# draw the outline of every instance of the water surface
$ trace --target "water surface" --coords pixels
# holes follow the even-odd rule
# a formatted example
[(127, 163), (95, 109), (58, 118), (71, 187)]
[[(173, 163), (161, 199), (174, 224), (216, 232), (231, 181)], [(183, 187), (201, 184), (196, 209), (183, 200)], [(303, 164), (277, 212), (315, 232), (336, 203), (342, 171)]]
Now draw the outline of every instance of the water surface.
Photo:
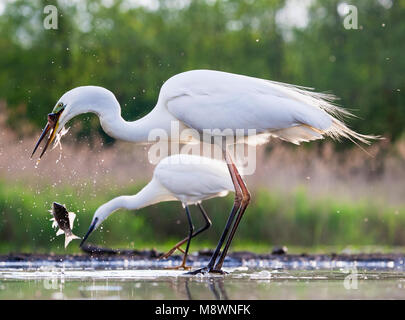
[(147, 266), (138, 262), (118, 260), (86, 263), (80, 262), (51, 262), (47, 261), (25, 262), (0, 262), (0, 299), (214, 299), (222, 300), (231, 299), (405, 299), (405, 273), (402, 267), (397, 268), (395, 264), (376, 262), (360, 266), (355, 262), (340, 262), (327, 266), (315, 263), (303, 265), (297, 263), (288, 265), (270, 266), (251, 262), (241, 266), (224, 268), (229, 273), (224, 275), (187, 276), (184, 271), (168, 270), (154, 262)]

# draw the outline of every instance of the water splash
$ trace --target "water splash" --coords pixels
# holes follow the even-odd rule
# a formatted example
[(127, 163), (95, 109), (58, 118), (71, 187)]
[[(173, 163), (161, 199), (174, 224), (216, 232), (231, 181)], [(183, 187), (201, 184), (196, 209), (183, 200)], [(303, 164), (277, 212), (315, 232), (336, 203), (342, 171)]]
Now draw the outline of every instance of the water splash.
[[(58, 145), (60, 150), (61, 152), (62, 151), (61, 138), (69, 132), (70, 128), (69, 126), (67, 129), (64, 126), (56, 135), (52, 150), (55, 149)], [(56, 162), (57, 164), (61, 159), (62, 153), (60, 152), (60, 156)]]

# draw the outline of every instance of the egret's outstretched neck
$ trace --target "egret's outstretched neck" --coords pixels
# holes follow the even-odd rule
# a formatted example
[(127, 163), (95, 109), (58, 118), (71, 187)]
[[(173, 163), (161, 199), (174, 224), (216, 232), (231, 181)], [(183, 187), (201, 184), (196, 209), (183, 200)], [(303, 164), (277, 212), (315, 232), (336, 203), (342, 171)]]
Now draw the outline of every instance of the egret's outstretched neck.
[(160, 183), (153, 179), (148, 185), (147, 185), (138, 193), (136, 195), (128, 196), (120, 196), (109, 201), (98, 208), (96, 212), (94, 217), (98, 217), (103, 220), (118, 209), (136, 210), (162, 201), (176, 200)]

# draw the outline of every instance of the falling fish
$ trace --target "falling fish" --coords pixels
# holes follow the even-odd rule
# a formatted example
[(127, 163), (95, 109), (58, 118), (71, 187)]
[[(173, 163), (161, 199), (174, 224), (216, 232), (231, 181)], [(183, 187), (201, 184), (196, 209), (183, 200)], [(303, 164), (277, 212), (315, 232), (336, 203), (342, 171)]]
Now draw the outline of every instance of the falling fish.
[(74, 239), (81, 239), (72, 233), (73, 223), (76, 216), (74, 212), (68, 212), (66, 208), (62, 205), (54, 202), (52, 208), (50, 211), (54, 218), (49, 220), (53, 221), (52, 226), (54, 228), (60, 227), (56, 234), (58, 236), (65, 233), (65, 249), (70, 242)]

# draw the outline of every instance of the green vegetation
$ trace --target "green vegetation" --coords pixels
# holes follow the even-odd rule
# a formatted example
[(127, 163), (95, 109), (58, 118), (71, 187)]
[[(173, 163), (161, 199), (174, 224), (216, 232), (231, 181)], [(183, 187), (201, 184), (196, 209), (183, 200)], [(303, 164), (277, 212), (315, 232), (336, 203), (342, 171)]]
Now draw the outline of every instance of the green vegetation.
[[(303, 189), (296, 190), (289, 195), (262, 189), (255, 192), (253, 201), (238, 230), (233, 249), (247, 249), (262, 252), (269, 251), (273, 245), (283, 245), (299, 247), (298, 251), (305, 247), (315, 247), (319, 251), (328, 251), (328, 246), (338, 250), (348, 246), (405, 246), (405, 207), (387, 207), (383, 204), (364, 200), (353, 202), (323, 198), (310, 199)], [(50, 199), (66, 204), (68, 209), (77, 213), (77, 220), (74, 227), (74, 233), (82, 237), (86, 232), (94, 212), (98, 206), (117, 195), (107, 190), (93, 197), (84, 196), (86, 190), (80, 190), (80, 197), (73, 187), (60, 186), (56, 189), (51, 186), (42, 188), (40, 192), (28, 189), (23, 185), (11, 185), (1, 180), (0, 185), (0, 252), (5, 253), (11, 251), (64, 252), (62, 236), (57, 238), (51, 226), (49, 210), (51, 206)], [(90, 242), (103, 246), (139, 249), (154, 246), (159, 250), (166, 250), (187, 234), (187, 224), (184, 212), (179, 202), (168, 202), (145, 208), (136, 212), (116, 212), (92, 235)], [(205, 202), (205, 206), (213, 222), (213, 227), (193, 242), (193, 250), (206, 247), (212, 247), (218, 239), (224, 226), (232, 200), (230, 196), (223, 199), (214, 199)], [(137, 192), (141, 187), (126, 187), (118, 194), (132, 194)], [(197, 210), (192, 209), (195, 225), (202, 225), (202, 220)], [(67, 252), (78, 252), (77, 241), (69, 245)]]
[[(361, 0), (349, 2), (358, 8), (359, 30), (346, 30), (343, 26), (344, 15), (337, 12), (339, 0), (314, 1), (309, 13), (309, 23), (303, 28), (292, 27), (287, 24), (295, 21), (295, 16), (288, 21), (278, 14), (286, 4), (286, 0), (242, 0), (216, 1), (194, 0), (182, 7), (176, 6), (173, 1), (158, 1), (160, 6), (153, 9), (128, 5), (136, 1), (111, 1), (112, 6), (105, 6), (106, 1), (96, 0), (71, 1), (17, 0), (8, 2), (0, 18), (0, 99), (6, 99), (9, 117), (7, 122), (18, 130), (26, 129), (23, 121), (42, 128), (47, 113), (51, 111), (58, 98), (67, 90), (77, 86), (90, 84), (104, 86), (115, 93), (123, 108), (123, 116), (127, 119), (136, 119), (151, 110), (157, 99), (159, 89), (163, 82), (174, 74), (188, 70), (205, 68), (221, 70), (313, 87), (320, 91), (331, 91), (341, 98), (341, 105), (354, 109), (364, 121), (352, 120), (351, 127), (365, 133), (381, 134), (395, 139), (401, 136), (405, 127), (405, 90), (403, 78), (405, 67), (403, 35), (405, 31), (405, 1), (391, 1)], [(46, 31), (43, 26), (43, 8), (48, 4), (55, 4), (59, 11), (59, 29)], [(91, 118), (78, 134), (87, 135), (100, 129), (97, 119)]]

